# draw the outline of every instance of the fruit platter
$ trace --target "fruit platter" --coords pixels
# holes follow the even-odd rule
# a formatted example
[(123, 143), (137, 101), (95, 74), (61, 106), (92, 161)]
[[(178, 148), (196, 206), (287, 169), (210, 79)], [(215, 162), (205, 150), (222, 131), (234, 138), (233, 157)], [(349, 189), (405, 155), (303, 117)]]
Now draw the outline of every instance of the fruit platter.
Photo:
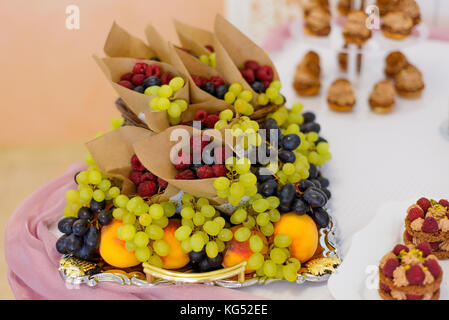
[(101, 282), (116, 282), (126, 285), (149, 286), (165, 284), (200, 283), (236, 288), (279, 281), (302, 283), (306, 281), (326, 281), (340, 264), (335, 217), (330, 214), (329, 180), (325, 176), (326, 164), (332, 157), (327, 140), (320, 135), (321, 128), (314, 113), (305, 111), (301, 102), (288, 104), (281, 92), (282, 86), (275, 67), (266, 53), (221, 16), (217, 16), (213, 33), (192, 26), (176, 27), (182, 45), (176, 46), (165, 40), (151, 24), (145, 31), (148, 44), (132, 36), (116, 24), (112, 26), (105, 44), (106, 58), (93, 57), (119, 96), (116, 105), (122, 116), (111, 120), (111, 130), (86, 143), (86, 168), (75, 175), (76, 188), (66, 191), (66, 205), (63, 215), (55, 227), (58, 238), (56, 248), (61, 255), (59, 270), (65, 281), (93, 286)]

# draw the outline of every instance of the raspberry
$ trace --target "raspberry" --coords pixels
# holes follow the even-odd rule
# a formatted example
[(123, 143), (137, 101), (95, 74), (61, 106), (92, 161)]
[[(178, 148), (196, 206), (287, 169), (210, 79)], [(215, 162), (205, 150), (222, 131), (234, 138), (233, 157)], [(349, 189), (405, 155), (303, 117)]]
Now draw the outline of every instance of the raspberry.
[(206, 140), (205, 136), (191, 136), (190, 139), (190, 146), (194, 154), (195, 153), (201, 153), (205, 147), (209, 144), (209, 141), (206, 141)]
[(216, 177), (226, 176), (227, 172), (226, 166), (223, 164), (214, 164), (212, 167), (215, 178)]
[(141, 171), (145, 170), (145, 168), (141, 163), (135, 154), (134, 154), (131, 159), (131, 164), (133, 169), (137, 171)]
[(440, 266), (437, 261), (433, 259), (428, 259), (424, 264), (429, 270), (429, 271), (432, 275), (434, 278), (438, 278), (441, 275), (442, 271), (441, 267)]
[(146, 71), (148, 66), (146, 63), (139, 63), (139, 62), (134, 65), (132, 73), (137, 74), (145, 74)]
[(191, 180), (195, 179), (195, 176), (192, 170), (188, 169), (185, 170), (180, 172), (175, 176), (175, 179), (182, 180)]
[(406, 272), (406, 276), (408, 280), (411, 285), (420, 285), (423, 283), (425, 276), (424, 272), (423, 271), (420, 266), (416, 265), (412, 266)]
[(144, 181), (155, 181), (157, 177), (153, 174), (150, 172), (144, 172), (141, 178), (142, 183)]
[(166, 188), (168, 186), (168, 182), (164, 180), (163, 179), (158, 177), (157, 180), (158, 183), (161, 188)]
[(161, 73), (160, 67), (157, 65), (148, 65), (148, 66), (146, 70), (145, 75), (147, 77), (153, 76), (160, 77)]
[(215, 124), (219, 119), (219, 117), (217, 115), (213, 114), (209, 115), (208, 115), (206, 119), (204, 121), (205, 124), (208, 128), (213, 129)]
[(391, 292), (391, 288), (387, 285), (382, 282), (380, 282), (380, 289), (387, 293), (390, 293)]
[(274, 73), (271, 67), (269, 66), (263, 66), (256, 70), (256, 78), (261, 81), (267, 81), (271, 82), (273, 79)]
[(423, 257), (426, 257), (431, 254), (433, 250), (432, 249), (431, 245), (427, 242), (420, 242), (415, 248), (423, 252)]
[(131, 81), (133, 84), (137, 86), (142, 84), (145, 78), (146, 77), (142, 74), (134, 74)]
[(214, 47), (211, 45), (205, 45), (205, 48), (209, 50), (209, 51), (213, 53), (214, 51)]
[(429, 242), (429, 244), (432, 249), (432, 251), (434, 251), (439, 249), (439, 244), (440, 246), (441, 242)]
[(161, 82), (162, 85), (167, 84), (169, 84), (170, 80), (174, 77), (171, 74), (167, 73), (163, 73), (160, 78)]
[(134, 74), (132, 73), (125, 73), (127, 74), (122, 75), (120, 79), (120, 80), (124, 80), (131, 81), (132, 78)]
[(140, 197), (150, 197), (154, 195), (157, 191), (157, 186), (155, 182), (151, 181), (144, 181), (138, 185), (137, 191)]
[(203, 165), (205, 166), (200, 167), (196, 172), (199, 179), (203, 179), (212, 178), (214, 177), (214, 172), (212, 168), (208, 165)]
[(260, 68), (260, 64), (259, 66), (258, 62), (251, 60), (247, 60), (249, 61), (246, 61), (244, 65), (245, 69), (253, 69), (251, 70), (256, 71)]
[(214, 155), (215, 163), (217, 164), (221, 164), (225, 163), (225, 160), (230, 157), (232, 156), (232, 152), (229, 148), (223, 147), (218, 147), (214, 149)]
[(424, 218), (424, 214), (423, 210), (419, 207), (415, 207), (410, 209), (407, 216), (410, 221), (413, 221), (419, 218)]
[(240, 71), (244, 79), (249, 83), (253, 83), (255, 80), (255, 75), (254, 70), (250, 69), (249, 69), (240, 70)]
[(426, 217), (422, 226), (422, 231), (428, 233), (433, 233), (437, 232), (439, 228), (438, 223), (433, 217)]
[(199, 76), (195, 75), (192, 74), (191, 77), (194, 82), (196, 85), (196, 86), (200, 87), (202, 84), (201, 80)]
[(209, 116), (208, 115), (207, 111), (203, 110), (198, 110), (195, 114), (194, 119), (197, 121), (202, 121), (207, 120), (205, 119)]
[(406, 231), (405, 232), (405, 236), (408, 241), (413, 241), (413, 236), (411, 235)]
[(272, 81), (267, 81), (269, 80), (265, 81), (262, 81), (262, 83), (263, 83), (265, 88), (268, 88), (271, 82)]
[(445, 199), (440, 199), (438, 203), (443, 206), (447, 208), (448, 210), (449, 208), (449, 201)]
[(422, 300), (423, 296), (422, 295), (406, 294), (407, 300)]
[(209, 82), (210, 81), (215, 87), (219, 87), (219, 86), (224, 84), (224, 82), (222, 78), (218, 76), (217, 76), (210, 78)]
[(393, 278), (393, 273), (395, 269), (399, 266), (399, 263), (397, 259), (389, 258), (391, 259), (388, 259), (384, 266), (382, 270), (384, 274), (388, 277)]
[(424, 212), (428, 212), (426, 211), (431, 207), (431, 203), (427, 198), (421, 197), (423, 198), (420, 198), (417, 202), (418, 205), (422, 208)]
[(127, 80), (121, 80), (117, 83), (120, 85), (129, 89), (133, 89), (133, 86), (131, 82)]
[(135, 185), (139, 185), (143, 180), (142, 179), (142, 172), (138, 171), (132, 171), (130, 174), (129, 178)]
[(182, 153), (182, 149), (180, 152), (179, 150), (178, 157), (174, 165), (175, 168), (180, 171), (188, 168), (192, 162), (192, 157), (190, 154), (186, 153)]
[(397, 257), (403, 249), (404, 250), (406, 251), (404, 252), (409, 252), (409, 248), (408, 247), (404, 245), (399, 244), (394, 247), (393, 252)]
[(201, 86), (208, 82), (208, 79), (206, 77), (200, 76), (201, 85), (199, 86)]

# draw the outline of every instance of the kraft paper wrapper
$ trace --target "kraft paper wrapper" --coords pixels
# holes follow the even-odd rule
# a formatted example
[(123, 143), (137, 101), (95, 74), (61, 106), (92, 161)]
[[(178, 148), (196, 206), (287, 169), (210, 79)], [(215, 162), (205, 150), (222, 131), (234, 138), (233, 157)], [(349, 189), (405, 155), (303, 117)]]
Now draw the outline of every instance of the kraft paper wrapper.
[(213, 45), (213, 33), (209, 31), (199, 28), (185, 24), (175, 19), (174, 22), (175, 28), (182, 47), (188, 50), (192, 53), (199, 56), (202, 55), (210, 55), (211, 53), (206, 47), (206, 45)]
[(152, 44), (152, 45), (151, 49), (155, 51), (158, 58), (163, 62), (167, 63), (171, 63), (171, 57), (168, 43), (156, 29), (152, 24), (148, 24), (146, 28), (145, 29), (145, 33), (148, 43)]
[[(147, 137), (134, 143), (134, 149), (137, 156), (144, 166), (153, 173), (179, 189), (184, 191), (197, 197), (204, 197), (210, 200), (216, 204), (224, 204), (227, 200), (217, 197), (215, 188), (213, 186), (213, 182), (215, 178), (191, 180), (178, 180), (174, 178), (178, 173), (170, 159), (170, 154), (173, 147), (179, 143), (179, 141), (170, 141), (170, 136), (173, 131), (177, 129), (182, 129), (188, 132), (189, 136), (196, 135), (200, 135), (201, 131), (188, 126), (174, 126), (158, 134)], [(207, 130), (202, 132), (203, 135), (213, 136), (214, 140), (222, 144), (221, 138), (215, 136), (212, 132), (217, 130)], [(189, 144), (189, 138), (185, 143)]]
[(156, 56), (155, 52), (141, 40), (133, 36), (114, 22), (110, 30), (106, 41), (104, 47), (104, 52), (110, 57), (126, 57), (146, 59)]
[(175, 76), (182, 76), (185, 81), (185, 86), (175, 94), (174, 99), (183, 99), (189, 102), (189, 87), (187, 78), (171, 65), (150, 60), (142, 60), (131, 58), (100, 58), (94, 55), (95, 60), (113, 87), (126, 104), (131, 111), (138, 115), (142, 112), (145, 116), (144, 121), (153, 132), (161, 132), (170, 126), (168, 120), (167, 113), (163, 111), (159, 112), (154, 111), (150, 108), (149, 103), (154, 97), (149, 96), (129, 89), (122, 86), (117, 83), (122, 75), (132, 71), (133, 67), (136, 62), (143, 62), (152, 65), (156, 64), (160, 67), (162, 72), (168, 72)]
[[(125, 126), (109, 132), (97, 138), (86, 143), (86, 146), (101, 171), (113, 177), (123, 181), (122, 193), (128, 195), (136, 194), (136, 186), (129, 178), (130, 173), (132, 172), (131, 159), (135, 152), (133, 148), (133, 143), (156, 134), (151, 131), (143, 128), (132, 126)], [(169, 184), (162, 194), (152, 197), (164, 202), (179, 192), (177, 188)]]
[[(214, 28), (216, 39), (214, 46), (216, 54), (216, 60), (217, 70), (226, 77), (226, 82), (240, 82), (244, 88), (252, 91), (253, 95), (253, 105), (257, 107), (257, 93), (253, 91), (251, 87), (241, 75), (239, 69), (243, 69), (245, 61), (252, 60), (256, 61), (261, 65), (268, 65), (273, 69), (274, 75), (273, 80), (279, 80), (279, 76), (275, 66), (266, 52), (260, 47), (245, 35), (237, 28), (220, 15), (217, 15), (215, 21)], [(238, 72), (239, 77), (236, 76)]]

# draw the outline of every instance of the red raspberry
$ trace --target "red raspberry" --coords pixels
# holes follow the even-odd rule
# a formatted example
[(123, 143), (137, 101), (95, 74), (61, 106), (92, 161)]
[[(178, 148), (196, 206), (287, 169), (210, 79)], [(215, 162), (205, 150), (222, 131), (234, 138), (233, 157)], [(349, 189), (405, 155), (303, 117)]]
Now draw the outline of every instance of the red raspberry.
[(132, 77), (134, 74), (132, 73), (127, 73), (123, 75), (122, 75), (120, 79), (120, 80), (124, 80), (131, 81)]
[(407, 246), (400, 244), (399, 244), (394, 247), (393, 252), (397, 257), (403, 249), (404, 250), (406, 251), (404, 252), (409, 252), (409, 248)]
[(208, 128), (213, 129), (215, 124), (219, 119), (219, 117), (217, 115), (213, 114), (209, 115), (208, 115), (206, 119), (205, 118), (204, 123)]
[(145, 74), (146, 71), (148, 66), (146, 63), (139, 63), (139, 62), (134, 65), (132, 73), (133, 72), (135, 74)]
[(196, 85), (196, 86), (200, 87), (202, 84), (201, 80), (199, 76), (195, 75), (192, 74), (191, 77), (194, 82)]
[(406, 272), (406, 276), (408, 280), (411, 285), (420, 285), (423, 283), (425, 276), (424, 272), (423, 271), (420, 266), (416, 265), (412, 266)]
[(187, 153), (183, 153), (182, 150), (178, 152), (178, 157), (175, 162), (174, 165), (175, 168), (180, 171), (188, 168), (192, 162), (192, 158), (191, 154)]
[(131, 81), (134, 85), (138, 86), (142, 84), (145, 78), (145, 75), (141, 74), (134, 74)]
[(215, 87), (217, 87), (224, 84), (224, 82), (222, 78), (218, 76), (217, 76), (210, 78), (209, 82), (210, 81)]
[(153, 174), (150, 172), (144, 172), (141, 178), (142, 183), (144, 181), (155, 181), (157, 177)]
[(170, 80), (174, 77), (171, 74), (167, 73), (163, 73), (160, 78), (161, 82), (162, 85), (169, 84)]
[(387, 285), (382, 282), (380, 282), (380, 289), (387, 293), (390, 293), (391, 292), (391, 288)]
[(228, 148), (224, 147), (218, 147), (214, 149), (214, 155), (215, 163), (217, 164), (221, 164), (225, 163), (225, 160), (230, 157), (232, 156), (232, 150)]
[(388, 259), (384, 266), (382, 270), (384, 274), (388, 277), (393, 278), (393, 273), (395, 269), (399, 266), (399, 263), (397, 259), (391, 258), (389, 259)]
[(201, 166), (203, 167), (198, 168), (196, 172), (199, 179), (203, 179), (212, 178), (214, 177), (214, 172), (212, 168), (208, 165)]
[(410, 221), (413, 221), (419, 218), (424, 218), (424, 214), (423, 210), (419, 207), (414, 207), (410, 209), (407, 216)]
[(175, 179), (182, 180), (191, 180), (195, 179), (195, 176), (192, 170), (188, 169), (185, 170), (180, 172), (175, 176)]
[(208, 115), (207, 111), (203, 110), (198, 110), (195, 114), (194, 119), (197, 121), (202, 121), (206, 120), (206, 119)]
[(131, 82), (127, 80), (121, 80), (117, 83), (120, 85), (129, 89), (133, 89), (133, 86)]
[(442, 270), (437, 260), (432, 259), (428, 259), (424, 264), (429, 270), (429, 271), (432, 275), (434, 278), (438, 278), (441, 275), (442, 271)]
[(252, 69), (253, 71), (257, 71), (260, 67), (259, 63), (255, 61), (251, 60), (247, 60), (249, 61), (246, 61), (244, 65), (245, 69)]
[(449, 201), (445, 199), (440, 199), (438, 203), (443, 206), (447, 208), (448, 210), (449, 208)]
[(208, 79), (206, 77), (200, 76), (201, 85), (200, 86), (204, 85), (207, 81), (208, 83)]
[(160, 77), (161, 73), (160, 67), (157, 65), (151, 64), (153, 65), (148, 65), (148, 66), (145, 73), (146, 78), (152, 76)]
[(214, 47), (211, 45), (205, 45), (205, 48), (209, 50), (209, 51), (213, 53), (214, 51)]
[(145, 168), (141, 163), (135, 154), (134, 154), (131, 159), (131, 164), (133, 169), (137, 171), (141, 171), (145, 170)]
[(422, 226), (422, 231), (428, 233), (433, 233), (437, 232), (439, 228), (438, 223), (433, 217), (426, 217)]
[(255, 75), (254, 70), (250, 69), (249, 69), (240, 70), (240, 71), (244, 79), (249, 83), (251, 83), (255, 81)]
[(423, 295), (422, 295), (406, 294), (407, 300), (421, 300), (423, 299)]
[(432, 249), (431, 245), (427, 242), (420, 242), (415, 248), (423, 252), (423, 257), (426, 257), (431, 254), (433, 250)]
[(431, 203), (427, 198), (421, 197), (423, 198), (420, 198), (417, 202), (418, 205), (422, 208), (424, 212), (428, 212), (426, 211), (431, 207)]
[(271, 67), (269, 66), (263, 66), (256, 70), (256, 76), (259, 81), (270, 81), (270, 83), (273, 79), (274, 73)]
[(441, 243), (442, 242), (429, 242), (430, 247), (431, 245), (432, 251), (438, 250)]
[(206, 140), (205, 136), (191, 136), (190, 139), (190, 146), (194, 154), (195, 153), (200, 153), (204, 150), (203, 149), (211, 142)]
[(269, 88), (269, 84), (270, 86), (271, 81), (262, 81), (262, 83), (263, 83), (265, 88)]
[(151, 181), (144, 181), (138, 185), (137, 191), (140, 197), (150, 197), (154, 195), (157, 191), (157, 186), (155, 182)]
[(408, 241), (413, 241), (413, 236), (411, 235), (406, 231), (405, 232), (405, 236)]
[(214, 174), (215, 178), (216, 177), (226, 176), (227, 172), (228, 172), (225, 165), (223, 164), (214, 164), (212, 167)]
[(166, 188), (168, 186), (168, 182), (164, 180), (161, 178), (157, 178), (157, 181), (160, 187), (162, 188)]
[(132, 171), (130, 174), (129, 178), (135, 185), (139, 185), (143, 180), (142, 179), (142, 172), (138, 171)]

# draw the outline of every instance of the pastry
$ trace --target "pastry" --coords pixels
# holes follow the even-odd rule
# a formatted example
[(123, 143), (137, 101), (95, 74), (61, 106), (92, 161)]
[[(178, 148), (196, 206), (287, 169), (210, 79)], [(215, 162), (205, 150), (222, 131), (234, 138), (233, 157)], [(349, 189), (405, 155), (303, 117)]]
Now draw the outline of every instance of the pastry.
[(388, 77), (394, 78), (400, 71), (406, 67), (409, 63), (406, 57), (402, 53), (398, 51), (394, 51), (389, 54), (386, 58), (385, 74)]
[(315, 6), (317, 7), (312, 8), (309, 13), (305, 17), (305, 33), (314, 36), (328, 36), (331, 30), (331, 26), (330, 23), (331, 17), (330, 13), (320, 6)]
[(432, 254), (431, 246), (428, 243), (424, 242), (416, 246), (411, 244), (407, 245), (398, 244), (380, 260), (379, 269), (379, 287), (378, 292), (382, 299), (387, 300), (438, 300), (440, 292), (440, 286), (442, 281), (443, 273), (436, 256)]
[(378, 113), (387, 113), (392, 111), (395, 105), (395, 96), (396, 94), (394, 86), (392, 82), (388, 80), (384, 80), (375, 84), (374, 88), (370, 95), (369, 99), (369, 103), (372, 110)]
[[(356, 2), (353, 0), (339, 0), (337, 6), (339, 13), (346, 16), (353, 8), (352, 9), (352, 4)], [(365, 6), (365, 0), (362, 0), (361, 3), (361, 7), (356, 9), (364, 10), (363, 9)]]
[(418, 25), (421, 21), (421, 15), (419, 6), (415, 0), (399, 0), (397, 5), (396, 6), (397, 10), (401, 11), (407, 14), (412, 18), (413, 22), (414, 25)]
[[(348, 54), (345, 52), (339, 52), (337, 56), (338, 62), (341, 70), (346, 71), (347, 71), (347, 64)], [(357, 73), (360, 73), (361, 69), (362, 61), (362, 55), (361, 53), (357, 53)], [(348, 49), (348, 45), (346, 42), (343, 48), (346, 51)], [(362, 46), (358, 46), (359, 51), (361, 47)]]
[[(436, 256), (439, 260), (444, 260), (449, 259), (449, 241), (447, 240), (445, 241), (429, 242), (430, 245), (432, 249), (432, 254)], [(422, 241), (417, 238), (412, 236), (406, 231), (404, 231), (403, 238), (404, 243), (408, 245), (408, 244), (412, 244), (416, 246), (425, 241)]]
[(304, 57), (298, 65), (296, 71), (293, 84), (294, 88), (298, 95), (305, 96), (312, 96), (317, 95), (321, 87), (320, 78), (321, 69), (320, 68), (320, 59), (317, 53), (313, 51), (309, 51)]
[(381, 29), (384, 35), (389, 38), (396, 40), (400, 40), (404, 39), (410, 35), (413, 27), (413, 19), (406, 13), (402, 11), (393, 11), (388, 13), (382, 18)]
[(309, 14), (311, 10), (317, 7), (321, 7), (322, 8), (330, 14), (330, 10), (329, 1), (327, 0), (307, 0), (309, 1), (304, 1), (302, 5), (304, 18), (305, 17)]
[(377, 0), (376, 3), (376, 5), (379, 9), (379, 14), (382, 16), (393, 10), (396, 10), (399, 2), (399, 0)]
[(395, 77), (395, 86), (396, 90), (400, 96), (407, 98), (415, 98), (420, 97), (425, 86), (423, 80), (421, 72), (413, 65), (409, 64), (398, 73)]
[(359, 45), (364, 44), (371, 36), (371, 30), (367, 28), (366, 24), (366, 20), (369, 16), (362, 11), (359, 10), (355, 11), (351, 11), (348, 15), (347, 19), (343, 27), (343, 36), (347, 44), (348, 43), (353, 43)]
[(354, 92), (351, 84), (348, 80), (344, 79), (336, 79), (331, 85), (328, 91), (328, 95), (327, 100), (330, 107), (332, 109), (339, 112), (346, 112), (351, 111), (356, 101)]

